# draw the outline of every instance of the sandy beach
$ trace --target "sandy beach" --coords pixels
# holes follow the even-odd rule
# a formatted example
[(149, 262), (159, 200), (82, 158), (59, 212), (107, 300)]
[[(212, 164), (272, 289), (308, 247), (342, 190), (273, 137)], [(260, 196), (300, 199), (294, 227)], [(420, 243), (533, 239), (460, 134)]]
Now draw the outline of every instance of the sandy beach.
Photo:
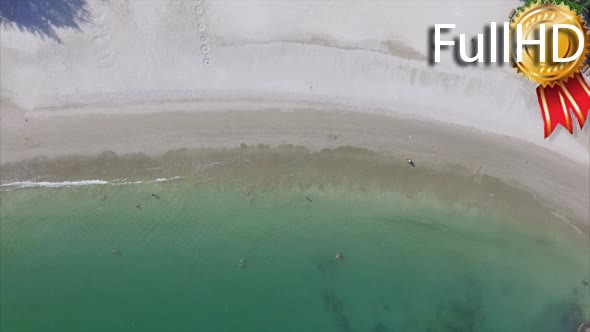
[(89, 1), (62, 26), (49, 29), (32, 25), (4, 24), (2, 34), (2, 99), (13, 102), (28, 112), (49, 112), (63, 109), (90, 112), (97, 106), (118, 106), (133, 104), (219, 100), (247, 100), (338, 105), (364, 112), (370, 109), (445, 122), (521, 139), (552, 149), (570, 158), (587, 164), (590, 135), (587, 128), (576, 131), (576, 135), (558, 134), (544, 141), (533, 83), (520, 78), (509, 65), (475, 66), (457, 66), (451, 52), (443, 52), (441, 64), (428, 64), (428, 30), (434, 23), (454, 22), (458, 28), (449, 34), (466, 33), (470, 35), (481, 32), (483, 22), (502, 22), (519, 1), (437, 2), (375, 2), (370, 4), (297, 2), (279, 2), (269, 5), (265, 2), (207, 1), (197, 4), (192, 1), (165, 1), (140, 4), (134, 1), (114, 2)]
[[(299, 244), (309, 240), (317, 246), (342, 230), (349, 249), (359, 248), (414, 271), (396, 281), (410, 284), (415, 275), (434, 275), (448, 267), (450, 272), (431, 288), (436, 293), (448, 286), (445, 280), (477, 279), (492, 296), (467, 282), (456, 287), (469, 293), (455, 312), (441, 314), (472, 322), (482, 318), (460, 306), (475, 307), (471, 295), (491, 298), (493, 317), (506, 309), (500, 296), (524, 299), (518, 288), (545, 298), (525, 312), (532, 325), (505, 322), (508, 329), (558, 325), (539, 323), (554, 304), (568, 317), (587, 318), (587, 289), (579, 285), (587, 270), (582, 261), (590, 239), (590, 124), (572, 134), (561, 128), (545, 140), (533, 84), (516, 75), (510, 66), (458, 66), (447, 52), (436, 67), (428, 63), (427, 30), (434, 23), (456, 22), (456, 33), (480, 33), (484, 22), (502, 22), (518, 1), (439, 2), (387, 1), (365, 3), (296, 1), (83, 1), (65, 18), (46, 11), (48, 26), (17, 19), (30, 14), (24, 6), (3, 18), (0, 37), (0, 190), (3, 219), (3, 260), (8, 259), (12, 268), (5, 276), (17, 284), (44, 250), (29, 243), (76, 244), (90, 257), (95, 253), (79, 238), (102, 247), (103, 234), (124, 234), (147, 253), (154, 240), (166, 255), (153, 257), (164, 266), (169, 253), (183, 258), (170, 270), (205, 281), (199, 268), (183, 270), (177, 266), (192, 266), (194, 257), (182, 256), (202, 249), (214, 257), (226, 239), (245, 233), (224, 247), (224, 259), (245, 248), (270, 261), (279, 259), (267, 254), (287, 232), (285, 246), (296, 252)], [(341, 302), (346, 302), (356, 318), (368, 316), (351, 301), (339, 301), (333, 290), (321, 290), (321, 301), (341, 331), (352, 331)], [(385, 323), (365, 323), (378, 332), (385, 325), (405, 329), (381, 298), (379, 311)], [(353, 278), (334, 281), (336, 268), (317, 263), (322, 288)], [(261, 275), (246, 281), (256, 289), (273, 283)], [(563, 270), (550, 272), (538, 251), (544, 253)], [(29, 315), (30, 306), (12, 306), (10, 316)], [(211, 271), (225, 271), (219, 260), (200, 262)], [(180, 253), (167, 240), (169, 235), (191, 250)], [(431, 272), (421, 274), (420, 259), (433, 259)], [(221, 299), (217, 304), (198, 308), (232, 312)], [(308, 262), (286, 253), (299, 269), (306, 271)], [(438, 267), (436, 254), (441, 247), (450, 252)], [(313, 260), (318, 251), (310, 244), (302, 256)], [(373, 262), (354, 271), (377, 271), (381, 266)], [(107, 238), (106, 242), (133, 252), (133, 247)], [(356, 210), (364, 224), (347, 224)], [(34, 249), (24, 261), (19, 259), (28, 245)], [(51, 212), (28, 209), (33, 201)], [(573, 309), (556, 300), (563, 295), (573, 304)], [(111, 271), (112, 265), (99, 261), (100, 271)], [(224, 221), (240, 220), (245, 221), (224, 229)], [(182, 230), (205, 244), (192, 244)], [(502, 285), (504, 276), (515, 278), (511, 286)], [(152, 208), (153, 219), (137, 216)], [(52, 221), (59, 233), (37, 220)], [(544, 277), (528, 285), (529, 274)], [(394, 221), (395, 229), (374, 220)], [(70, 236), (69, 230), (81, 230), (82, 237)], [(70, 251), (56, 248), (55, 258)], [(481, 248), (468, 258), (469, 247)], [(375, 276), (361, 275), (368, 285)], [(120, 323), (135, 328), (124, 316)], [(73, 272), (78, 263), (65, 262)], [(210, 299), (224, 298), (204, 291)], [(232, 274), (231, 285), (241, 287)], [(269, 304), (278, 291), (270, 291)], [(136, 272), (129, 272), (130, 286)], [(389, 271), (395, 280), (397, 267)]]

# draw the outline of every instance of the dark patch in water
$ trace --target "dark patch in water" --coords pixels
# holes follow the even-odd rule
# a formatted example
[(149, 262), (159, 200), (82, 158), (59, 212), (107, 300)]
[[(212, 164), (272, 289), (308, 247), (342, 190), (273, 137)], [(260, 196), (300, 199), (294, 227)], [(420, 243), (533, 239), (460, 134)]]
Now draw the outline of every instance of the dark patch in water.
[(545, 308), (534, 324), (533, 331), (540, 332), (574, 331), (583, 320), (583, 311), (575, 298), (571, 298), (548, 305)]
[(390, 311), (391, 313), (391, 307), (387, 301), (383, 298), (380, 298), (379, 303), (381, 308), (385, 311), (389, 313)]
[(321, 295), (326, 310), (332, 313), (336, 316), (336, 321), (337, 325), (341, 331), (348, 332), (352, 331), (351, 325), (349, 320), (347, 316), (345, 315), (343, 301), (339, 298), (332, 292), (328, 292)]
[(480, 290), (480, 282), (476, 279), (467, 275), (460, 278), (460, 282), (456, 287), (452, 287), (451, 292), (463, 295), (458, 298), (441, 302), (438, 306), (436, 320), (431, 323), (431, 327), (428, 328), (427, 332), (473, 332), (478, 331), (478, 325), (484, 320), (482, 296)]
[(352, 329), (348, 318), (344, 315), (340, 315), (337, 319), (337, 323), (339, 327), (342, 331), (348, 332), (352, 331)]
[(576, 297), (580, 297), (578, 296), (582, 295), (582, 292), (577, 288), (579, 287), (574, 287), (572, 290), (571, 294)]
[(333, 294), (327, 293), (322, 295), (323, 302), (326, 309), (327, 310), (336, 314), (342, 314), (343, 310), (343, 302), (337, 297)]
[(333, 261), (329, 261), (331, 262), (322, 262), (316, 265), (317, 269), (324, 275), (328, 276), (332, 276), (334, 275), (336, 271), (335, 269), (335, 265)]
[(556, 243), (552, 240), (544, 238), (534, 238), (533, 241), (536, 245), (543, 247), (556, 247)]
[(373, 329), (374, 332), (387, 332), (391, 330), (384, 324), (385, 323), (379, 322), (377, 323), (376, 323)]
[(449, 309), (450, 317), (453, 317), (454, 319), (450, 321), (444, 323), (445, 331), (462, 332), (471, 332), (476, 331), (476, 326), (478, 318), (478, 308), (471, 307), (469, 301), (465, 302), (458, 302), (452, 303)]
[(500, 291), (503, 296), (510, 296), (512, 293), (512, 291), (508, 284), (503, 284), (501, 287)]

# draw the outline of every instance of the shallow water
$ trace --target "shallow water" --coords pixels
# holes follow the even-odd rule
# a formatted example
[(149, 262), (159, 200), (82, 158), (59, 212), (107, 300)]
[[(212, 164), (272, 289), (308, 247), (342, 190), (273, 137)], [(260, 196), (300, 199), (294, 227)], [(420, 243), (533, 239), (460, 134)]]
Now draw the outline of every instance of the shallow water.
[[(188, 181), (116, 186), (108, 185), (52, 189), (26, 189), (1, 193), (1, 331), (415, 331), (420, 332), (507, 331), (572, 332), (581, 319), (589, 319), (589, 288), (581, 283), (589, 278), (587, 246), (554, 234), (554, 229), (533, 227), (534, 221), (505, 220), (473, 210), (462, 210), (441, 206), (425, 197), (410, 200), (399, 194), (384, 192), (354, 192), (341, 188), (271, 191), (249, 191), (228, 187), (196, 187)], [(244, 257), (248, 262), (247, 269), (240, 269), (239, 262)], [(343, 261), (332, 259), (337, 252), (343, 252)]]

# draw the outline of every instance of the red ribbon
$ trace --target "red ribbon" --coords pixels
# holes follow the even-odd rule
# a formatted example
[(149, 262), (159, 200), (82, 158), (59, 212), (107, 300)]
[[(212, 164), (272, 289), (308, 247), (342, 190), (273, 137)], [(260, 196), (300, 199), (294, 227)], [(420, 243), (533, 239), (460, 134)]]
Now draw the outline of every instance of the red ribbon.
[(564, 83), (560, 82), (551, 87), (549, 86), (545, 87), (539, 86), (536, 90), (541, 111), (545, 126), (545, 139), (550, 135), (559, 123), (573, 134), (573, 125), (570, 110), (573, 111), (580, 127), (583, 128), (590, 109), (590, 87), (585, 81), (580, 73), (576, 73), (575, 76)]

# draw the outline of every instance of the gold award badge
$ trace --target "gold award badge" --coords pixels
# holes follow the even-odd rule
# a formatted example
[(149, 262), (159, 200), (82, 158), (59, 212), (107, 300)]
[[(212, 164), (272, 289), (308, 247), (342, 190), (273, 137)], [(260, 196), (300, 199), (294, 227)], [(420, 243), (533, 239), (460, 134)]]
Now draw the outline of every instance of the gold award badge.
[(548, 137), (558, 124), (562, 124), (569, 132), (573, 132), (572, 120), (569, 111), (573, 110), (581, 129), (584, 124), (590, 108), (590, 88), (580, 73), (589, 52), (588, 31), (585, 26), (585, 22), (578, 16), (576, 12), (566, 5), (539, 1), (531, 4), (516, 16), (510, 26), (511, 35), (520, 37), (521, 44), (516, 44), (516, 50), (512, 49), (511, 60), (519, 73), (540, 85), (537, 88), (537, 95), (545, 125), (545, 137)]

